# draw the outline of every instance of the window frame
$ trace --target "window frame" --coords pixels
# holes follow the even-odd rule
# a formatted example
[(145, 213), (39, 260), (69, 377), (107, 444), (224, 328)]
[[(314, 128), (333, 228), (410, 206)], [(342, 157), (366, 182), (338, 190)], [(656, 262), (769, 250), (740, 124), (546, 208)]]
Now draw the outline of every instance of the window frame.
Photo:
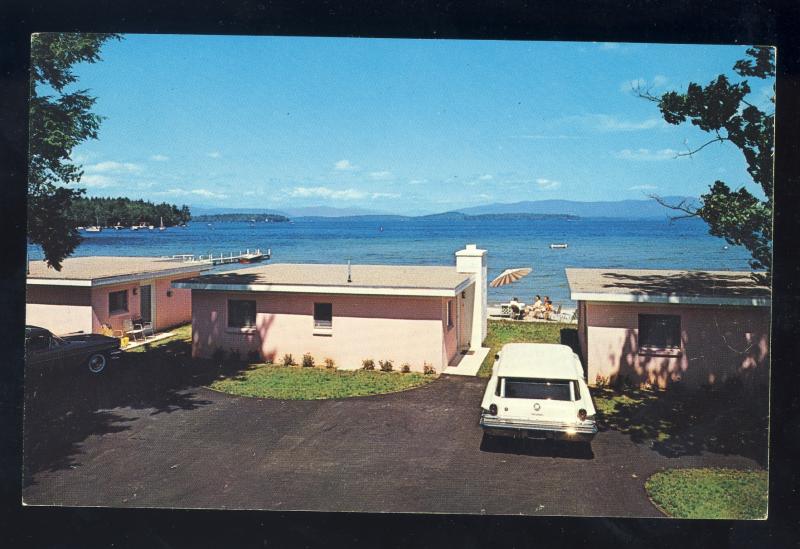
[[(252, 331), (256, 329), (257, 313), (257, 303), (255, 299), (227, 298), (226, 319), (226, 325), (227, 329), (237, 331)], [(248, 324), (236, 325), (232, 324), (233, 317), (236, 316), (231, 314), (231, 308), (233, 304), (239, 304), (241, 303), (252, 303), (252, 324)]]
[[(682, 347), (681, 315), (677, 314), (661, 314), (639, 313), (637, 318), (638, 346), (640, 350), (658, 350), (670, 352), (679, 351)], [(675, 324), (667, 327), (674, 333), (666, 334), (665, 341), (652, 341), (654, 326), (651, 322), (657, 322), (664, 321)], [(673, 343), (668, 343), (671, 338)]]
[[(333, 304), (330, 302), (315, 302), (313, 304), (312, 318), (314, 330), (325, 330), (330, 331), (333, 327)], [(318, 314), (318, 307), (325, 307), (326, 305), (329, 309), (329, 319), (319, 319), (318, 316), (323, 316)]]
[[(120, 290), (112, 291), (108, 293), (108, 312), (109, 316), (122, 315), (130, 312), (129, 288), (127, 288)], [(112, 309), (112, 302), (113, 304), (112, 296), (118, 295), (120, 294), (124, 295), (124, 308), (120, 308)]]
[(453, 307), (454, 300), (449, 298), (446, 302), (446, 326), (448, 330), (453, 328), (455, 324), (453, 317)]

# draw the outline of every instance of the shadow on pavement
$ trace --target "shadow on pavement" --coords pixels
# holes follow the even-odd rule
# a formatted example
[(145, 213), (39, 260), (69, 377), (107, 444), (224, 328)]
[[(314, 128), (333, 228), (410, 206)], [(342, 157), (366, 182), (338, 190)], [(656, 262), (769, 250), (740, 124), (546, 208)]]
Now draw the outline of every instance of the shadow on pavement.
[(595, 457), (590, 443), (528, 439), (516, 439), (508, 437), (495, 437), (484, 435), (479, 449), (485, 452), (533, 456), (589, 460)]

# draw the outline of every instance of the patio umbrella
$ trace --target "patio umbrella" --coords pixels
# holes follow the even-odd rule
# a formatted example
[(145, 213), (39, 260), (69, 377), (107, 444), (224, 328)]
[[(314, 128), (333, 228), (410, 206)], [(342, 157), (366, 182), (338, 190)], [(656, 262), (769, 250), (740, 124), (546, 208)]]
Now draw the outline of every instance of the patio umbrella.
[(522, 278), (531, 272), (532, 268), (516, 268), (512, 269), (507, 269), (489, 283), (491, 287), (497, 287), (512, 283)]

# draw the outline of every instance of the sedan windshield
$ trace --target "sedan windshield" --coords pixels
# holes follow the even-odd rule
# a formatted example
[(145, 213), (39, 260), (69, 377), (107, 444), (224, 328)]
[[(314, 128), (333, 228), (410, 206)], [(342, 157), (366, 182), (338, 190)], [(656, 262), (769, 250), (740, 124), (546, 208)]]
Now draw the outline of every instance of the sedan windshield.
[(571, 401), (572, 397), (570, 389), (571, 382), (567, 380), (539, 379), (515, 378), (505, 378), (505, 390), (504, 397), (511, 398)]

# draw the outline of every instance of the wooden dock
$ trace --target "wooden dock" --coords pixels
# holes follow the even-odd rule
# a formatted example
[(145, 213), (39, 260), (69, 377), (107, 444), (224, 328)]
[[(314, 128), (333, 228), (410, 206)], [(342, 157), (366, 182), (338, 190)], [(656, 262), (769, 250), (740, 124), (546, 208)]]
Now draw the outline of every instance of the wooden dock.
[(267, 249), (264, 253), (260, 248), (241, 250), (238, 253), (234, 252), (214, 254), (213, 251), (206, 255), (182, 254), (178, 254), (170, 256), (162, 256), (166, 259), (180, 260), (186, 262), (196, 263), (208, 265), (219, 265), (235, 263), (253, 263), (270, 259), (271, 255), (271, 249)]

